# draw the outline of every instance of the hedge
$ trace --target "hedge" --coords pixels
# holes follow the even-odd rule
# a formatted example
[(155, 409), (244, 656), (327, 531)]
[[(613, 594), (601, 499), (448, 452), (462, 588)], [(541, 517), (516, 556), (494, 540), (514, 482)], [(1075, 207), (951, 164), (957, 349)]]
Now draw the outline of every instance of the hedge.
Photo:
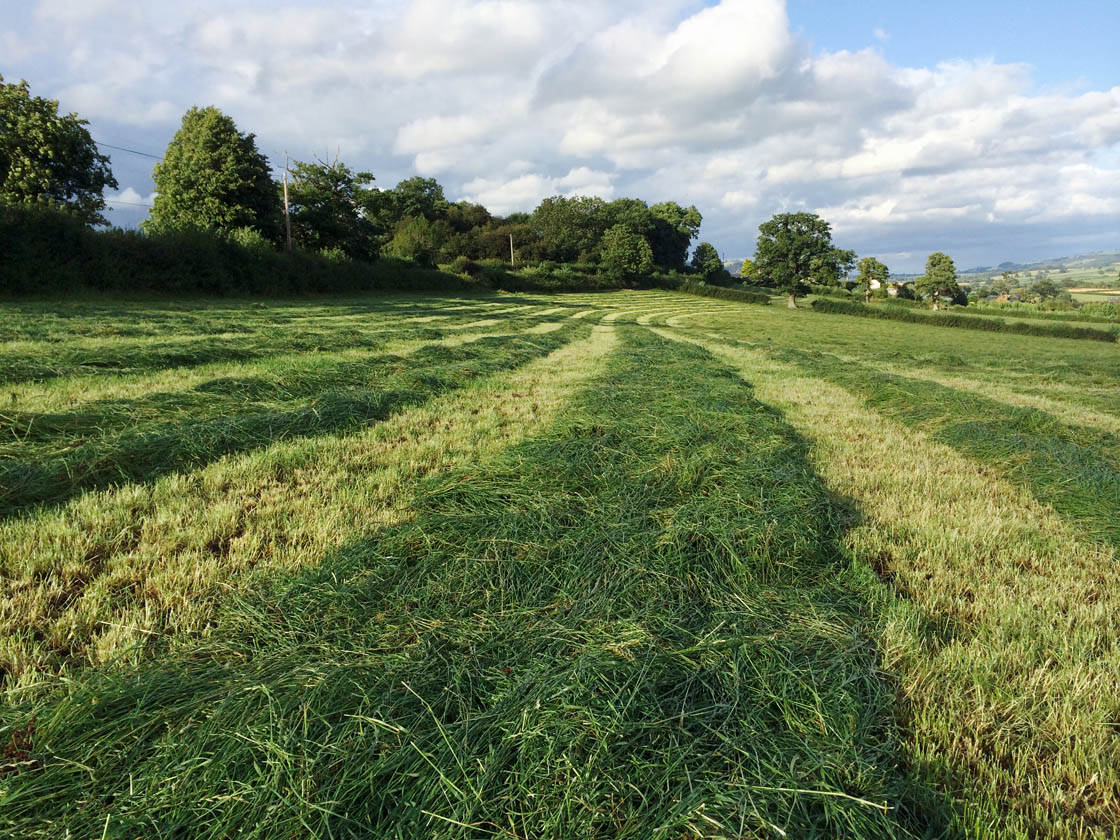
[(881, 308), (868, 306), (862, 303), (820, 299), (812, 303), (813, 310), (819, 312), (850, 315), (931, 325), (1049, 337), (1096, 340), (1116, 343), (1118, 337), (1114, 332), (1086, 327), (1077, 327), (1060, 324), (1035, 324), (1009, 323), (997, 318), (986, 318), (947, 312), (933, 311), (924, 314), (915, 310), (885, 307)]
[(283, 295), (317, 293), (345, 293), (375, 290), (425, 291), (461, 291), (483, 288), (477, 281), (425, 268), (405, 259), (383, 258), (373, 262), (352, 261), (338, 254), (277, 251), (266, 243), (244, 244), (208, 231), (188, 231), (156, 236), (122, 230), (94, 231), (70, 215), (50, 210), (0, 204), (0, 293), (14, 295), (52, 295), (85, 291), (161, 294), (251, 295)]
[(709, 285), (704, 282), (690, 279), (683, 282), (677, 287), (677, 291), (695, 295), (727, 300), (764, 305), (769, 305), (770, 297), (764, 294), (726, 287)]

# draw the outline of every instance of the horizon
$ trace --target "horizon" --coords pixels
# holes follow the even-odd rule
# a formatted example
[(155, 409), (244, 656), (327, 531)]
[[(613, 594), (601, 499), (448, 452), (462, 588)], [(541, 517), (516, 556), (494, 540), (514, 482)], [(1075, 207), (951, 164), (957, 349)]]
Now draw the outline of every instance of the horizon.
[(0, 27), (5, 81), (29, 80), (31, 91), (90, 121), (90, 132), (110, 156), (121, 189), (109, 197), (111, 223), (132, 228), (144, 217), (152, 195), (151, 171), (191, 104), (215, 104), (249, 132), (272, 163), (338, 154), (350, 167), (372, 170), (381, 189), (413, 175), (437, 178), (451, 200), (474, 200), (498, 214), (530, 210), (546, 196), (579, 194), (695, 204), (705, 216), (700, 236), (729, 260), (752, 255), (758, 225), (777, 212), (806, 210), (831, 223), (836, 244), (881, 259), (899, 274), (920, 271), (929, 252), (945, 251), (960, 267), (1028, 263), (1120, 248), (1120, 93), (1107, 34), (1120, 28), (1120, 6), (1097, 1), (1029, 12), (1001, 0), (977, 11), (961, 1), (942, 5), (937, 16), (879, 1), (854, 10), (809, 0), (592, 4), (461, 2), (286, 4), (275, 11), (256, 1), (231, 9), (208, 0), (190, 9), (159, 3), (123, 10), (101, 0), (75, 8), (58, 0), (42, 0), (11, 13)]

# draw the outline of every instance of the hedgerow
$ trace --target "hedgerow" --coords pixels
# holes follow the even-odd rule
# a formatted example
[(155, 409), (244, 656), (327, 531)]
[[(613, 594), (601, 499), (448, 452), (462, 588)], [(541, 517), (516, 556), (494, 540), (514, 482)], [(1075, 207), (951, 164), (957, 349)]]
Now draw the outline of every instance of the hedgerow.
[(815, 311), (833, 314), (841, 314), (932, 325), (1038, 336), (1093, 340), (1116, 342), (1118, 337), (1114, 332), (1086, 327), (1078, 327), (1062, 324), (1040, 324), (1008, 323), (998, 318), (987, 318), (948, 312), (934, 312), (924, 313), (914, 310), (890, 307), (878, 308), (859, 303), (834, 300), (819, 299), (812, 302), (812, 307)]

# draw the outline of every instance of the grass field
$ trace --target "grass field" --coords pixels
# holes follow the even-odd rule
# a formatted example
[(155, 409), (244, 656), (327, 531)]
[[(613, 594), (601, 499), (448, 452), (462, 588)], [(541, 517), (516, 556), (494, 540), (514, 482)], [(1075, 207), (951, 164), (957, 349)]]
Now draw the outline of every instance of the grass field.
[(1107, 838), (1120, 834), (1120, 389), (1117, 345), (881, 321), (658, 292), (595, 295), (365, 298), (328, 302), (128, 302), (4, 304), (0, 325), (0, 837), (664, 838), (829, 837)]

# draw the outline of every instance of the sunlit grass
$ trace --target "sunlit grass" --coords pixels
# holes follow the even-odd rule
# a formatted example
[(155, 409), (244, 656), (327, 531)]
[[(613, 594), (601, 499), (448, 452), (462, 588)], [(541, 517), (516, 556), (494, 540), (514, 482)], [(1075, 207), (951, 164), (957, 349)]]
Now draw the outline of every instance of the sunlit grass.
[[(0, 653), (8, 703), (0, 714), (0, 833), (6, 836), (519, 837), (1114, 837), (1120, 828), (1118, 523), (1120, 504), (1120, 368), (1115, 345), (874, 321), (655, 291), (602, 294), (371, 298), (323, 302), (26, 304), (0, 312), (8, 384), (0, 395), (0, 494), (18, 492), (12, 466), (71, 465), (0, 522)], [(401, 396), (370, 415), (306, 411), (358, 392)], [(253, 417), (254, 434), (226, 450), (194, 432)], [(118, 469), (82, 484), (81, 448)], [(170, 461), (142, 461), (144, 439)], [(308, 422), (286, 427), (274, 418), (295, 412)], [(110, 367), (88, 365), (91, 347)]]

